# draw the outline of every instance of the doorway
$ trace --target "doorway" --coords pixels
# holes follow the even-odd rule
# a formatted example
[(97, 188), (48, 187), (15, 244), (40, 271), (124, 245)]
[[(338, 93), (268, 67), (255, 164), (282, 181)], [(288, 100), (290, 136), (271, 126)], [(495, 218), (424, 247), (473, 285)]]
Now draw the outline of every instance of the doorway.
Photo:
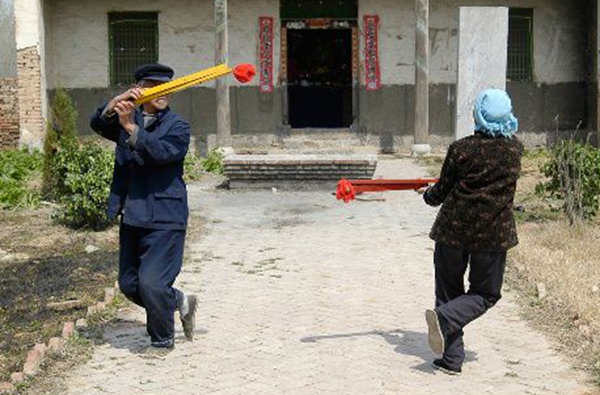
[(287, 29), (287, 73), (289, 113), (289, 120), (291, 128), (342, 128), (349, 127), (353, 122), (352, 105), (353, 60), (352, 55), (353, 46), (352, 37), (352, 29), (348, 28), (328, 29), (302, 29)]

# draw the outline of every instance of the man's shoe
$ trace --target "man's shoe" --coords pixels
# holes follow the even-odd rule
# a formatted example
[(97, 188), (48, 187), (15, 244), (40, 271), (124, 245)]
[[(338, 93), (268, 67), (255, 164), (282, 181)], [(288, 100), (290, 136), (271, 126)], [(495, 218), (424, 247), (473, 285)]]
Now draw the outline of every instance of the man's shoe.
[(450, 375), (459, 375), (462, 373), (462, 369), (460, 367), (458, 368), (453, 368), (448, 365), (443, 359), (437, 359), (433, 361), (432, 365), (434, 368), (443, 372)]
[(150, 359), (164, 359), (174, 349), (173, 345), (166, 347), (159, 347), (151, 345), (146, 348), (139, 353), (143, 358)]
[(188, 312), (185, 316), (181, 315), (181, 320), (185, 337), (190, 341), (192, 341), (194, 337), (195, 327), (195, 316), (197, 308), (197, 295), (187, 295)]
[(437, 313), (433, 310), (428, 309), (425, 314), (428, 327), (428, 341), (431, 348), (434, 353), (440, 355), (444, 354), (445, 348), (445, 340), (440, 326), (439, 319)]

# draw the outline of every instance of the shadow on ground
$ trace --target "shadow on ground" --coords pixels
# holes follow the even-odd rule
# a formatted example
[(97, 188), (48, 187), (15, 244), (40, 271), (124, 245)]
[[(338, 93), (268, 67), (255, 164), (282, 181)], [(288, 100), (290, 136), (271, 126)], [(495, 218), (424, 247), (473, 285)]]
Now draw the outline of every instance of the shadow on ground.
[[(424, 361), (417, 365), (411, 367), (411, 369), (420, 371), (426, 373), (433, 373), (434, 369), (430, 366), (434, 356), (429, 348), (427, 333), (395, 329), (388, 331), (382, 331), (378, 330), (340, 334), (311, 336), (303, 338), (299, 341), (306, 343), (316, 343), (325, 340), (332, 340), (357, 337), (374, 336), (379, 337), (385, 341), (389, 345), (394, 347), (393, 351), (400, 354), (416, 357)], [(477, 360), (477, 353), (466, 350), (466, 357), (465, 362), (472, 362)]]

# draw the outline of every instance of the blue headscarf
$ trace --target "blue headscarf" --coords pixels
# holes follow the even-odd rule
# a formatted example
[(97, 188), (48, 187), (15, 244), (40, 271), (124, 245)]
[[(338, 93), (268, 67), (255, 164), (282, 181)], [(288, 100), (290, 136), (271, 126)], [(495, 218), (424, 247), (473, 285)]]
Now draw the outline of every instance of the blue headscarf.
[(518, 121), (512, 113), (512, 105), (511, 100), (507, 93), (503, 90), (497, 89), (487, 89), (480, 94), (475, 103), (473, 112), (475, 123), (475, 130), (494, 137), (506, 137), (510, 138), (518, 129)]

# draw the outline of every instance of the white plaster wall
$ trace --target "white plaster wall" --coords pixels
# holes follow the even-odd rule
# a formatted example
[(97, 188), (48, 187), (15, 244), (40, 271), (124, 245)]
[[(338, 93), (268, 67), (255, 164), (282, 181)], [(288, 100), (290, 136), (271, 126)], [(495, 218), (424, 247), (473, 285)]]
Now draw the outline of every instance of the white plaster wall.
[(14, 3), (16, 34), (16, 38), (17, 50), (34, 46), (39, 46), (43, 30), (42, 5), (40, 0), (16, 0)]
[(214, 65), (214, 9), (212, 0), (174, 0), (169, 2), (154, 0), (126, 1), (120, 0), (106, 0), (101, 2), (94, 0), (52, 0), (48, 15), (51, 33), (50, 54), (51, 63), (50, 88), (54, 88), (59, 84), (66, 88), (93, 88), (108, 87), (109, 80), (108, 11), (159, 11), (159, 61), (174, 68), (177, 77)]
[(360, 70), (360, 82), (364, 85), (364, 65), (365, 57), (363, 15), (379, 15), (380, 19), (379, 38), (379, 53), (381, 80), (382, 85), (403, 84), (413, 84), (415, 77), (414, 65), (415, 55), (415, 23), (414, 2), (405, 0), (359, 0), (359, 16), (360, 44), (359, 48)]
[[(176, 77), (188, 74), (215, 65), (214, 0), (173, 0), (168, 2), (155, 0), (126, 1), (120, 0), (106, 0), (102, 2), (95, 0), (52, 0), (49, 12), (51, 60), (50, 87), (54, 88), (59, 84), (67, 88), (86, 88), (107, 87), (109, 83), (108, 11), (159, 11), (159, 62), (169, 65), (175, 69)], [(258, 61), (258, 16), (273, 16), (275, 23), (274, 62), (275, 79), (277, 78), (279, 61), (279, 0), (257, 0), (249, 7), (246, 0), (229, 0), (228, 5), (229, 41), (229, 62), (232, 67), (240, 63), (251, 63), (256, 65)], [(231, 78), (232, 86), (238, 82)], [(205, 86), (213, 87), (215, 83), (209, 83)], [(257, 85), (257, 78), (250, 85)]]
[[(273, 73), (274, 85), (278, 84), (279, 76), (280, 54), (280, 15), (279, 0), (253, 0), (250, 5), (248, 0), (228, 0), (229, 16), (228, 20), (229, 26), (229, 63), (231, 67), (241, 63), (250, 63), (254, 65), (258, 68), (259, 58), (259, 30), (258, 19), (262, 16), (274, 18), (273, 67)], [(258, 86), (259, 80), (258, 75), (251, 83), (244, 85)], [(231, 84), (237, 86), (242, 85), (233, 78), (230, 78)]]
[[(586, 51), (585, 0), (430, 0), (430, 43), (431, 47), (430, 83), (456, 83), (457, 76), (456, 72), (457, 66), (459, 6), (501, 6), (534, 8), (534, 73), (536, 82), (551, 83), (582, 81), (586, 78)], [(380, 35), (380, 53), (382, 84), (414, 84), (414, 50), (415, 30), (414, 0), (359, 0), (359, 22), (362, 30), (362, 19), (364, 14), (377, 14), (381, 17)], [(364, 63), (364, 41), (361, 33), (360, 60)]]

